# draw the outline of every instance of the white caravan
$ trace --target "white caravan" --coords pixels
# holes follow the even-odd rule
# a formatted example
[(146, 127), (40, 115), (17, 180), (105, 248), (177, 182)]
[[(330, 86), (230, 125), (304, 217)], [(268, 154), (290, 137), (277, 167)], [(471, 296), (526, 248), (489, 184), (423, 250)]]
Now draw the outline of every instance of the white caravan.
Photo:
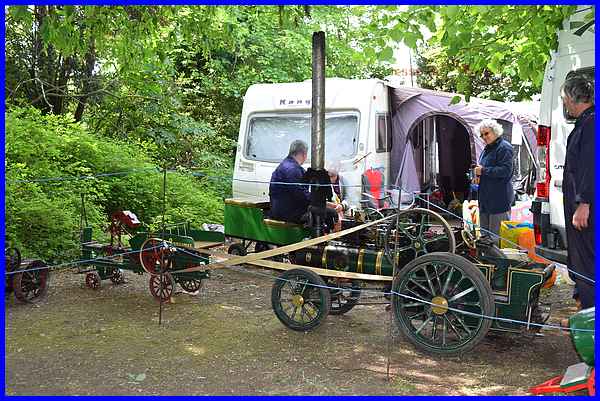
[(536, 252), (543, 257), (563, 263), (567, 262), (565, 223), (564, 219), (562, 181), (567, 141), (567, 137), (574, 127), (574, 121), (566, 118), (561, 99), (560, 88), (570, 74), (586, 74), (594, 81), (595, 61), (595, 39), (592, 20), (591, 26), (586, 27), (586, 16), (593, 12), (593, 6), (579, 6), (575, 14), (564, 22), (558, 36), (558, 49), (551, 54), (551, 59), (547, 64), (543, 83), (538, 126), (538, 158), (540, 166), (537, 176), (537, 196), (532, 205), (536, 243)]
[[(296, 139), (304, 140), (310, 147), (312, 82), (308, 80), (300, 83), (258, 84), (250, 86), (245, 95), (243, 107), (234, 170), (233, 197), (250, 200), (263, 200), (268, 198), (271, 174), (288, 152), (291, 142)], [(388, 89), (384, 82), (376, 79), (362, 80), (351, 80), (335, 78), (327, 78), (325, 86), (326, 99), (325, 104), (325, 163), (338, 162), (347, 187), (347, 202), (352, 205), (359, 205), (361, 177), (367, 165), (382, 167), (388, 172), (389, 155), (388, 100)], [(309, 159), (303, 167), (307, 168), (311, 165)]]

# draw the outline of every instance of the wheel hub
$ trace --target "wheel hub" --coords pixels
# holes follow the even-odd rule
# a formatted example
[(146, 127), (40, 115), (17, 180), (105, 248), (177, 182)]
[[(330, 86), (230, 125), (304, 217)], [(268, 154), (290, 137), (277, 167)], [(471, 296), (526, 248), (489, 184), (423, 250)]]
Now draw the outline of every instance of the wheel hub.
[(442, 315), (446, 313), (448, 310), (448, 302), (445, 297), (440, 296), (436, 296), (431, 300), (432, 304), (431, 308), (433, 312), (434, 313), (438, 315)]
[(304, 304), (304, 300), (302, 296), (299, 294), (297, 294), (292, 297), (292, 303), (295, 307), (299, 307), (303, 305)]

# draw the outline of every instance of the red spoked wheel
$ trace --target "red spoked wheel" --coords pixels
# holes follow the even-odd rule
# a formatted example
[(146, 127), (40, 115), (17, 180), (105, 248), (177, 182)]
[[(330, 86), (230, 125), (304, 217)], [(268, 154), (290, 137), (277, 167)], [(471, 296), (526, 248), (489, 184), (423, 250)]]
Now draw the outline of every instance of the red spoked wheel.
[(170, 256), (174, 250), (169, 246), (167, 241), (157, 238), (149, 238), (142, 244), (139, 255), (140, 262), (144, 270), (149, 273), (154, 275), (162, 272), (166, 272), (171, 266), (172, 262)]
[(167, 273), (152, 275), (149, 280), (149, 288), (151, 293), (155, 299), (160, 300), (164, 302), (169, 301), (174, 292), (175, 282), (171, 274), (167, 272)]
[(118, 268), (114, 268), (111, 273), (110, 280), (116, 285), (125, 283), (125, 276), (122, 270)]
[(95, 271), (91, 272), (88, 272), (86, 275), (85, 282), (87, 287), (94, 290), (98, 290), (100, 288), (101, 284), (101, 279), (99, 273)]
[(14, 274), (12, 281), (12, 285), (15, 296), (18, 301), (25, 303), (33, 303), (38, 301), (44, 297), (47, 293), (49, 272), (47, 265), (42, 261), (36, 260), (25, 264), (21, 270), (25, 271)]

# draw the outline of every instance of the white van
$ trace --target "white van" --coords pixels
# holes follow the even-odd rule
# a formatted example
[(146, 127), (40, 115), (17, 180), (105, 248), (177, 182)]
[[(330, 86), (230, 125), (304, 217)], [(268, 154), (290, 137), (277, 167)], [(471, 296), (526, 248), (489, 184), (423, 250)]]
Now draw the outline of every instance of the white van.
[[(286, 155), (293, 140), (300, 139), (310, 144), (311, 126), (311, 107), (312, 89), (311, 80), (298, 83), (258, 84), (250, 86), (244, 98), (234, 171), (233, 197), (255, 201), (268, 199), (271, 174)], [(365, 168), (367, 154), (369, 166), (378, 166), (388, 171), (389, 147), (386, 142), (389, 137), (388, 89), (384, 82), (376, 79), (360, 80), (351, 80), (330, 77), (326, 80), (325, 125), (325, 163), (337, 161), (346, 184), (346, 199), (350, 205), (359, 205), (361, 176)], [(309, 159), (303, 167), (307, 168), (311, 165)]]
[(592, 6), (579, 6), (574, 15), (564, 21), (563, 28), (558, 35), (558, 48), (551, 56), (546, 68), (542, 89), (537, 139), (539, 167), (537, 177), (537, 194), (532, 206), (536, 244), (536, 251), (539, 255), (561, 263), (567, 263), (566, 238), (563, 203), (562, 181), (567, 141), (567, 137), (574, 127), (575, 120), (568, 120), (561, 101), (560, 88), (569, 74), (586, 74), (594, 81), (595, 61), (595, 38), (592, 25), (586, 29), (587, 15), (594, 10)]

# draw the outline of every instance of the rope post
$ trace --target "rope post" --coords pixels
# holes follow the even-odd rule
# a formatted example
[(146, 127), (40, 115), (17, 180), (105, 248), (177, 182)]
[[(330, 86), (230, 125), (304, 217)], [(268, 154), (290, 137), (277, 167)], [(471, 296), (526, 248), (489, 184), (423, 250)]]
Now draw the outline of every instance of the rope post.
[[(164, 279), (164, 252), (160, 252), (160, 267), (161, 265), (160, 274), (160, 283), (159, 287), (160, 291), (159, 296), (159, 317), (158, 321), (159, 327), (162, 323), (162, 318), (163, 302), (162, 295), (164, 288), (165, 284)], [(165, 224), (166, 194), (167, 170), (166, 165), (163, 169), (163, 182), (162, 217), (162, 239), (164, 242), (165, 232), (166, 231)]]

